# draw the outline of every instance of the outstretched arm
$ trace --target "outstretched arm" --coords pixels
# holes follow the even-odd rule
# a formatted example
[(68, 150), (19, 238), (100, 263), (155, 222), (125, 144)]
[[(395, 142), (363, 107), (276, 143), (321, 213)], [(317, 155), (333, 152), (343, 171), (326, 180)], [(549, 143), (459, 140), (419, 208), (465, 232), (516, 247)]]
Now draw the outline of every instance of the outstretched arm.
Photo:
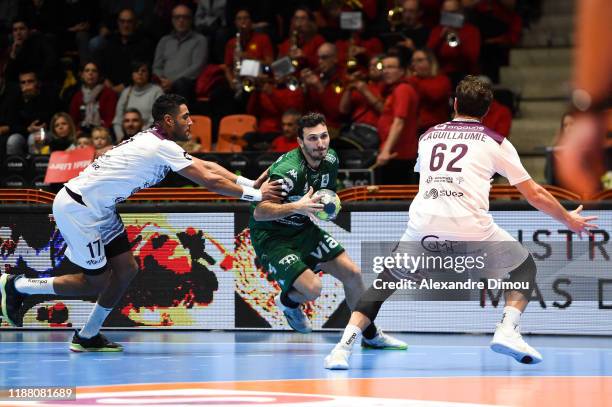
[(255, 209), (253, 214), (255, 221), (268, 221), (280, 219), (295, 214), (300, 214), (306, 216), (313, 214), (323, 209), (323, 205), (318, 202), (318, 198), (312, 199), (313, 190), (311, 186), (308, 193), (299, 200), (295, 202), (284, 203), (282, 204), (266, 201), (259, 203)]

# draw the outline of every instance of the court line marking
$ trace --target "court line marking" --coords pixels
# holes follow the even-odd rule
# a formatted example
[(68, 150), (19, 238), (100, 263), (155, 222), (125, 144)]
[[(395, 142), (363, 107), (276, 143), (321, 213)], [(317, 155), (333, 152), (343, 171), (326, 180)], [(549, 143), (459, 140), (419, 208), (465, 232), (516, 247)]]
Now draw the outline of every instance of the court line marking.
[(50, 359), (46, 360), (40, 360), (40, 362), (66, 362), (71, 360), (69, 359)]

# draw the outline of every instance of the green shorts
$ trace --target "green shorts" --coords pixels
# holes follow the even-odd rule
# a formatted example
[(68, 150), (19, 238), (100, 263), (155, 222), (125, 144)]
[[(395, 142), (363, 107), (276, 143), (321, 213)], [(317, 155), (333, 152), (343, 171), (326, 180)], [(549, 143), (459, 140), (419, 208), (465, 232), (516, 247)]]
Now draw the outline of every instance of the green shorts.
[(307, 269), (315, 270), (318, 264), (332, 260), (344, 252), (344, 248), (329, 234), (314, 224), (310, 224), (301, 229), (295, 236), (291, 237), (275, 234), (273, 230), (251, 230), (251, 237), (254, 249), (261, 263), (268, 273), (269, 277), (279, 284), (284, 293), (291, 289), (295, 280)]

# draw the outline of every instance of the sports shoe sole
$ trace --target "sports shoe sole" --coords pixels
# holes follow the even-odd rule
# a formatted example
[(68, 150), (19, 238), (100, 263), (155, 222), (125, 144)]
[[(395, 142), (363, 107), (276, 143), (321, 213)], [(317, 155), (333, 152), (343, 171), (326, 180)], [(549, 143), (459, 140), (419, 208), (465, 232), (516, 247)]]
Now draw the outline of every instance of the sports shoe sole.
[(362, 348), (366, 349), (385, 350), (407, 350), (409, 346), (405, 345), (397, 347), (393, 346), (378, 347), (370, 345), (366, 343), (362, 343), (361, 346)]
[(295, 328), (291, 322), (291, 321), (285, 314), (285, 318), (289, 326), (296, 332), (303, 334), (307, 334), (312, 332), (312, 328), (305, 330), (299, 330)]
[(122, 352), (124, 348), (85, 348), (79, 344), (75, 344), (71, 343), (70, 346), (70, 350), (73, 352), (79, 353), (88, 352)]
[(330, 370), (348, 370), (349, 367), (347, 365), (329, 364), (328, 363), (326, 359), (324, 363), (324, 368)]
[(538, 359), (531, 355), (523, 352), (518, 351), (506, 345), (499, 343), (494, 343), (490, 345), (490, 349), (495, 352), (501, 354), (509, 356), (515, 359), (517, 362), (525, 364), (535, 364), (540, 363), (543, 359)]
[(2, 300), (1, 299), (2, 314), (3, 318), (11, 325), (13, 326), (17, 326), (8, 316), (7, 312), (6, 301), (6, 285), (8, 281), (8, 274), (4, 274), (0, 275), (0, 293)]

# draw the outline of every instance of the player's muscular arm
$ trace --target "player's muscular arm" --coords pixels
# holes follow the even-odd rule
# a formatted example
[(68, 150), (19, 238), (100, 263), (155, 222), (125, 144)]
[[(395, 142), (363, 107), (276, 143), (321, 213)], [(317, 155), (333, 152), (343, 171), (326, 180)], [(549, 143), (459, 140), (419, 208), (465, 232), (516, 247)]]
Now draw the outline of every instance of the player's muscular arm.
[(313, 191), (312, 186), (306, 195), (296, 202), (285, 203), (281, 204), (268, 201), (264, 201), (258, 204), (254, 211), (253, 215), (256, 221), (270, 221), (284, 218), (294, 214), (300, 214), (306, 216), (308, 216), (323, 209), (323, 204), (318, 203), (318, 199), (312, 199)]
[(236, 182), (238, 176), (234, 174), (228, 170), (214, 162), (209, 161), (201, 160), (195, 157), (191, 158), (196, 162), (200, 162), (204, 167), (207, 171), (214, 173), (223, 177), (231, 181), (232, 182)]
[(580, 234), (583, 232), (588, 233), (588, 228), (597, 228), (597, 225), (588, 223), (598, 218), (595, 216), (590, 216), (584, 217), (579, 214), (582, 210), (582, 205), (573, 211), (568, 211), (561, 205), (557, 199), (553, 196), (544, 188), (531, 179), (517, 184), (515, 186), (532, 206), (545, 213), (564, 224), (571, 230)]

